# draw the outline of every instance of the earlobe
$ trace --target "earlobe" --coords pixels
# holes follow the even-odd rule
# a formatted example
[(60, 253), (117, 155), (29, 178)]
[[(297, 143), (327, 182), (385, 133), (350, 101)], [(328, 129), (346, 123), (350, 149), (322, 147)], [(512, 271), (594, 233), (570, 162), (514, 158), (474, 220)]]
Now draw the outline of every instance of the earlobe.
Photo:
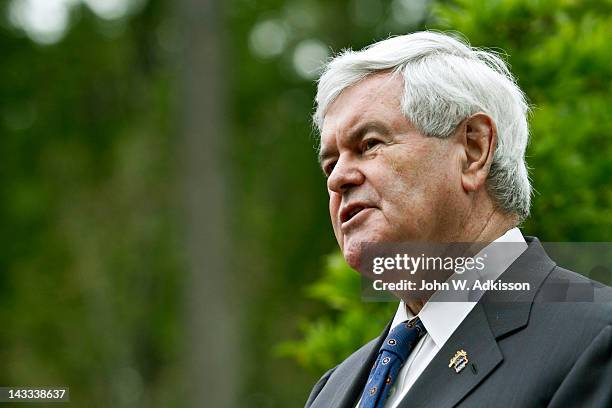
[(484, 186), (489, 173), (495, 149), (496, 141), (496, 128), (493, 119), (485, 113), (479, 112), (467, 118), (464, 123), (460, 128), (463, 134), (461, 138), (464, 150), (464, 161), (462, 176), (462, 181), (463, 187), (466, 192), (476, 192)]

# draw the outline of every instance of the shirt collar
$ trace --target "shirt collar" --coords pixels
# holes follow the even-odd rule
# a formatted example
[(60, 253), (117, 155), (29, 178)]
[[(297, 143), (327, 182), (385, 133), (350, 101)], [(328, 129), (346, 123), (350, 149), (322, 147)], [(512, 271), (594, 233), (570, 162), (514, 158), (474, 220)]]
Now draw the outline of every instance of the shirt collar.
[[(439, 302), (435, 301), (435, 293), (421, 310), (418, 315), (437, 347), (442, 347), (473, 308), (483, 293), (475, 297), (470, 298), (474, 301), (453, 302), (443, 301)], [(489, 280), (496, 280), (527, 248), (527, 244), (520, 230), (516, 227), (511, 229), (492, 243), (514, 242), (520, 245), (504, 246), (504, 251), (499, 250), (500, 246), (487, 245), (481, 252), (487, 251), (488, 258), (487, 267), (480, 275), (480, 279)], [(405, 303), (401, 301), (394, 317), (391, 328), (415, 316), (406, 308)]]

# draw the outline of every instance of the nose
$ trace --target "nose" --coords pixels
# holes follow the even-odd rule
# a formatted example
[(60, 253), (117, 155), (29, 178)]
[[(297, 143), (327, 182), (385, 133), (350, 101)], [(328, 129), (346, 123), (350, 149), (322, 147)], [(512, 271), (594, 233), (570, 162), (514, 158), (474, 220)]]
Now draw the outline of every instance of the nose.
[(360, 185), (364, 182), (365, 177), (358, 167), (356, 163), (350, 159), (340, 157), (333, 170), (329, 176), (327, 182), (328, 189), (331, 191), (342, 194), (352, 187)]

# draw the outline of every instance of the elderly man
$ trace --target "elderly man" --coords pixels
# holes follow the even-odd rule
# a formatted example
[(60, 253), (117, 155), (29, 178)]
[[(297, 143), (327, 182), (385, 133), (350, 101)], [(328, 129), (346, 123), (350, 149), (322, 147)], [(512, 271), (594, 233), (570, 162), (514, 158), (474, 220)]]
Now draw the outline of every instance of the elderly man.
[[(365, 244), (406, 243), (414, 242), (453, 243), (512, 243), (507, 251), (501, 251), (480, 276), (490, 281), (503, 280), (526, 283), (528, 288), (517, 294), (495, 291), (475, 292), (464, 302), (438, 301), (434, 298), (414, 299), (405, 291), (395, 293), (402, 300), (394, 317), (380, 335), (323, 375), (310, 394), (306, 407), (523, 407), (612, 406), (612, 290), (556, 265), (546, 254), (536, 238), (524, 238), (517, 226), (529, 215), (531, 189), (524, 157), (528, 139), (528, 104), (504, 62), (494, 54), (473, 48), (450, 36), (433, 32), (421, 32), (380, 41), (358, 52), (345, 51), (330, 62), (319, 81), (314, 119), (321, 135), (320, 162), (327, 179), (330, 213), (334, 232), (347, 263), (364, 275), (368, 274), (363, 261)], [(585, 286), (597, 291), (597, 302), (579, 295)], [(562, 282), (565, 289), (560, 297), (554, 289)]]

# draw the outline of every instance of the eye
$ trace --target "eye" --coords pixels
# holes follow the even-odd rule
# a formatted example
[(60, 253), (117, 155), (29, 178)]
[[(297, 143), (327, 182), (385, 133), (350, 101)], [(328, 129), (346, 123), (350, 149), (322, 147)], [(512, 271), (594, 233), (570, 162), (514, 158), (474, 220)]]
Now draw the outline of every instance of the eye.
[(324, 165), (323, 170), (324, 173), (326, 177), (329, 177), (335, 166), (337, 162), (338, 161), (331, 161)]
[(368, 139), (364, 140), (363, 147), (363, 151), (365, 152), (370, 150), (374, 148), (382, 143), (383, 142), (377, 139), (369, 138), (371, 139)]

